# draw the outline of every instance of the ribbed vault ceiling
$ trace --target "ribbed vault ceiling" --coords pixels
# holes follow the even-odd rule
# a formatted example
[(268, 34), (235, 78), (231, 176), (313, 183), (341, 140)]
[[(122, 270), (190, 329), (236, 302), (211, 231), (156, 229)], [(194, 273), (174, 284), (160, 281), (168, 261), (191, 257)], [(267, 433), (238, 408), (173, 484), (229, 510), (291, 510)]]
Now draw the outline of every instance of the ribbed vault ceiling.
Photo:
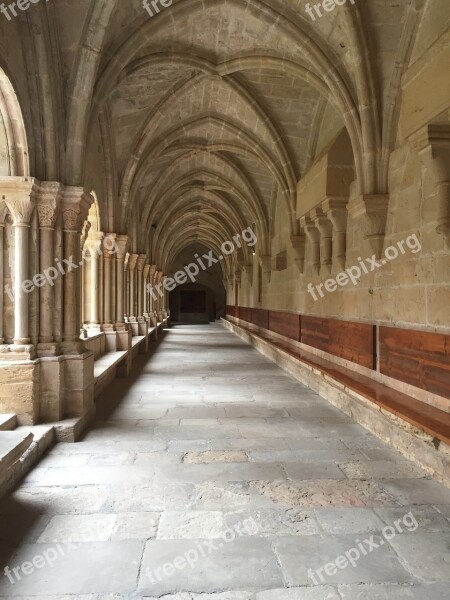
[[(299, 228), (295, 218), (296, 185), (315, 158), (339, 131), (345, 126), (351, 139), (359, 188), (366, 193), (384, 192), (388, 170), (382, 159), (382, 146), (390, 143), (393, 108), (390, 100), (399, 84), (396, 68), (406, 51), (401, 42), (411, 32), (404, 24), (422, 2), (370, 1), (349, 2), (313, 22), (305, 12), (306, 2), (299, 0), (174, 0), (173, 4), (151, 19), (139, 2), (115, 2), (112, 10), (98, 8), (88, 33), (89, 49), (102, 45), (97, 57), (92, 52), (92, 99), (74, 98), (69, 115), (69, 134), (75, 135), (75, 123), (81, 132), (90, 130), (98, 118), (106, 125), (117, 192), (115, 219), (120, 227), (137, 218), (139, 225), (133, 244), (138, 251), (146, 250), (151, 231), (152, 258), (167, 267), (168, 258), (196, 240), (215, 248), (223, 236), (229, 237), (256, 223), (259, 253), (268, 253), (274, 203), (282, 203), (293, 236)], [(64, 60), (67, 70), (76, 68), (77, 57), (73, 51), (73, 41), (68, 39)], [(73, 155), (70, 172), (81, 178), (84, 168), (82, 151)]]

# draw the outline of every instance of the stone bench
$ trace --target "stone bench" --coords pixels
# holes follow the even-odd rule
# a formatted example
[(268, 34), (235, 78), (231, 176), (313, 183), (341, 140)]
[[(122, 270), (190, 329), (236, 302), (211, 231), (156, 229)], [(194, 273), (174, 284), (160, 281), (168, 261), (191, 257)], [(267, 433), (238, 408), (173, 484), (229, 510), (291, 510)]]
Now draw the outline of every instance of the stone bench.
[(94, 397), (97, 398), (104, 389), (114, 380), (117, 375), (117, 370), (121, 365), (123, 361), (127, 359), (128, 353), (127, 351), (117, 351), (113, 352), (109, 352), (103, 355), (94, 362)]

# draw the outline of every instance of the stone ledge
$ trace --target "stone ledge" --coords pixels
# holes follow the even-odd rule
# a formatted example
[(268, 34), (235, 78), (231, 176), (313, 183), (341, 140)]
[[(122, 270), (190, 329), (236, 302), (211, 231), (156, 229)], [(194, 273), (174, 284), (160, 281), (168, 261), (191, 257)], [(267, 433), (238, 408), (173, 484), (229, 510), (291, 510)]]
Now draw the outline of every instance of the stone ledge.
[(263, 354), (302, 383), (310, 388), (368, 430), (384, 442), (401, 453), (408, 459), (416, 463), (433, 477), (439, 481), (450, 487), (450, 446), (412, 425), (341, 384), (328, 375), (322, 373), (320, 369), (304, 363), (268, 342), (261, 337), (229, 321), (222, 320), (226, 327)]
[(14, 414), (0, 414), (0, 431), (13, 431), (17, 426), (17, 416)]
[(15, 448), (15, 460), (9, 467), (3, 479), (0, 471), (0, 498), (7, 493), (14, 489), (17, 484), (31, 469), (40, 459), (47, 450), (54, 445), (55, 439), (54, 428), (51, 426), (45, 426), (41, 425), (32, 427), (23, 426), (18, 428), (11, 433), (24, 440)]

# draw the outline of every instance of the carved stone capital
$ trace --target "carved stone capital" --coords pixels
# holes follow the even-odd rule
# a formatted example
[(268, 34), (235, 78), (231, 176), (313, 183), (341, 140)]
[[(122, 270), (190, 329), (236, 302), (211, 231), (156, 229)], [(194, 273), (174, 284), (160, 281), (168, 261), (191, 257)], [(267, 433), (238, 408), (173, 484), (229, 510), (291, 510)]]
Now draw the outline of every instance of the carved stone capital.
[(328, 197), (322, 202), (321, 207), (322, 211), (331, 222), (335, 231), (339, 233), (345, 232), (347, 228), (348, 213), (347, 208), (348, 200), (345, 198), (336, 198)]
[(319, 231), (314, 221), (308, 216), (305, 216), (300, 219), (300, 223), (304, 231), (310, 242), (319, 244), (320, 240)]
[(141, 272), (144, 270), (145, 262), (146, 264), (147, 256), (144, 254), (139, 254), (136, 263), (137, 270)]
[(85, 246), (89, 250), (90, 258), (99, 258), (99, 256), (103, 254), (102, 244), (104, 237), (104, 232), (94, 232), (91, 230), (85, 242)]
[(6, 204), (12, 216), (13, 224), (17, 226), (29, 226), (31, 216), (35, 208), (36, 192), (39, 186), (39, 182), (35, 178), (15, 177), (2, 177), (0, 180), (0, 200)]
[(360, 223), (364, 239), (369, 241), (370, 246), (377, 257), (380, 257), (382, 252), (385, 233), (389, 202), (389, 195), (361, 195), (348, 205), (349, 216)]
[(130, 271), (134, 271), (135, 268), (137, 263), (138, 257), (140, 255), (134, 254), (130, 254), (129, 256), (128, 263), (128, 267)]
[(125, 260), (126, 255), (126, 251), (128, 243), (128, 236), (124, 235), (117, 235), (116, 239), (117, 249), (116, 258), (119, 260)]
[(5, 220), (8, 210), (8, 208), (4, 200), (0, 200), (0, 227), (4, 227), (5, 225)]
[(74, 232), (81, 233), (83, 225), (88, 215), (89, 209), (93, 201), (92, 197), (88, 194), (86, 194), (83, 188), (77, 187), (66, 187), (62, 194), (61, 208), (62, 212), (64, 230), (67, 232)]
[(54, 229), (63, 191), (63, 186), (57, 182), (42, 182), (37, 190), (36, 199), (36, 205), (40, 228)]
[(112, 259), (113, 255), (117, 252), (117, 233), (106, 233), (103, 240), (103, 255), (104, 259)]
[(151, 265), (147, 264), (144, 267), (143, 271), (144, 279), (147, 280), (150, 273)]

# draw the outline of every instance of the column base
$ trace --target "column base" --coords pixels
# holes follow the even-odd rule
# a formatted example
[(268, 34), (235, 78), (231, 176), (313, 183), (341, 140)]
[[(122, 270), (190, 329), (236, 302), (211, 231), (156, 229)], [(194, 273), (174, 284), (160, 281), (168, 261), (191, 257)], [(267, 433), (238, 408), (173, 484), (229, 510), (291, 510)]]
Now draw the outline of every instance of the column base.
[(6, 360), (20, 360), (18, 361), (34, 360), (36, 357), (36, 351), (34, 345), (28, 344), (23, 345), (14, 343), (6, 347), (8, 350), (3, 355), (2, 353), (2, 358), (6, 358)]
[(69, 356), (75, 356), (82, 355), (87, 352), (87, 350), (82, 340), (78, 339), (79, 340), (67, 341), (63, 341), (60, 346), (61, 354)]
[(59, 344), (52, 342), (40, 342), (37, 346), (37, 355), (39, 358), (52, 357), (57, 357), (60, 353)]

